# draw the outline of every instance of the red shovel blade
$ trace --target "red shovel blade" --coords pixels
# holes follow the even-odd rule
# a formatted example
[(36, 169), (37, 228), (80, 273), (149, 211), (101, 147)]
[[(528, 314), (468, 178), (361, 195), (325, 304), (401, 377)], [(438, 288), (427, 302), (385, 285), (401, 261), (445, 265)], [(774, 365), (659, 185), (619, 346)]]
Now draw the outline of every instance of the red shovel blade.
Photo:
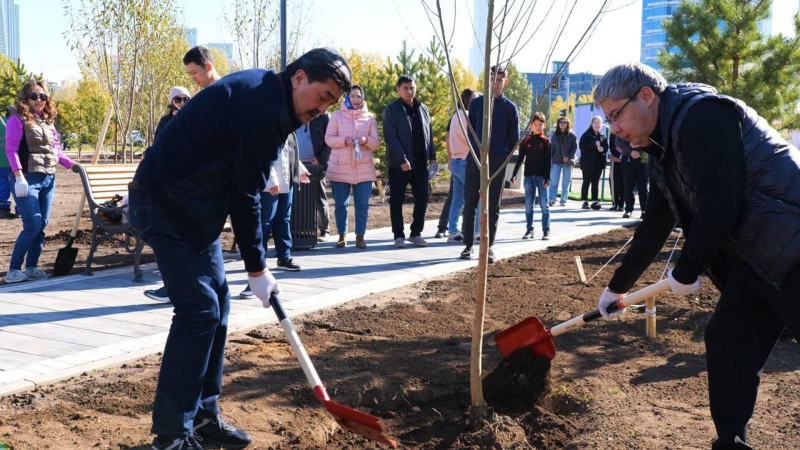
[(551, 335), (538, 318), (534, 317), (529, 317), (494, 336), (498, 349), (505, 358), (521, 348), (530, 348), (533, 352), (535, 356), (547, 356), (551, 361), (555, 356), (555, 346)]
[(377, 442), (397, 448), (397, 443), (384, 434), (382, 425), (379, 418), (355, 409), (346, 406), (331, 400), (323, 386), (319, 385), (314, 388), (314, 395), (321, 403), (326, 410), (342, 428), (362, 436), (373, 441)]

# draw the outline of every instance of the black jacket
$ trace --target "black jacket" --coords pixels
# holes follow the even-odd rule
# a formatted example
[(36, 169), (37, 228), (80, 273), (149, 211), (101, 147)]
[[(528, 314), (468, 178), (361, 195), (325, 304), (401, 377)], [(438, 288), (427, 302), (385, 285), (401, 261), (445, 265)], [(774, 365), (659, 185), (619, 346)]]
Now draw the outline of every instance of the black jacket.
[[(609, 148), (608, 141), (604, 134), (600, 133), (595, 133), (591, 127), (580, 137), (579, 147), (581, 151), (580, 164), (581, 171), (589, 172), (594, 170), (598, 167), (604, 167), (606, 162), (606, 154)], [(596, 141), (600, 141), (603, 152), (598, 152), (597, 149)]]
[[(402, 99), (397, 99), (386, 106), (383, 113), (383, 129), (386, 151), (387, 165), (391, 168), (400, 168), (407, 161), (413, 165), (414, 161), (413, 141), (411, 123), (403, 106)], [(422, 129), (427, 150), (427, 161), (436, 161), (436, 154), (433, 142), (432, 120), (427, 107), (414, 98), (415, 104), (420, 104), (420, 115), (423, 123)]]
[[(202, 252), (219, 237), (227, 217), (231, 216), (234, 231), (247, 271), (255, 273), (264, 269), (259, 194), (266, 186), (270, 165), (289, 135), (301, 125), (294, 112), (291, 80), (288, 74), (258, 69), (251, 69), (233, 73), (201, 90), (170, 122), (147, 151), (133, 180), (152, 193), (155, 201), (198, 252)], [(137, 208), (131, 196), (131, 209)]]
[(331, 148), (325, 143), (325, 135), (330, 117), (331, 116), (327, 113), (318, 116), (308, 124), (304, 126), (310, 128), (311, 139), (314, 150), (314, 157), (316, 158), (320, 165), (327, 167), (331, 152)]
[(157, 139), (164, 128), (170, 121), (175, 115), (170, 111), (160, 119), (155, 130), (153, 138), (153, 143)]
[(539, 176), (543, 177), (546, 182), (550, 182), (551, 162), (551, 151), (549, 139), (542, 134), (535, 136), (529, 133), (520, 144), (518, 158), (513, 171), (513, 177), (517, 176), (520, 166), (524, 163), (524, 177)]

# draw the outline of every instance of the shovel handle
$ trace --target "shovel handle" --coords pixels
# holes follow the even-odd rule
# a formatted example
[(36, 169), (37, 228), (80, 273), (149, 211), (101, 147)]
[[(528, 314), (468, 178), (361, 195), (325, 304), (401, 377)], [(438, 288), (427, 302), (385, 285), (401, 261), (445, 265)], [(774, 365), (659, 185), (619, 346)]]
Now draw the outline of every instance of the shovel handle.
[(277, 295), (273, 293), (270, 297), (270, 304), (278, 317), (281, 325), (297, 358), (306, 377), (314, 392), (315, 397), (321, 402), (330, 400), (328, 395), (297, 333), (293, 326), (292, 322), (288, 319)]
[[(670, 290), (669, 280), (665, 279), (629, 295), (620, 300), (615, 304), (610, 305), (606, 309), (609, 314), (625, 308), (629, 306)], [(599, 319), (602, 315), (598, 309), (592, 311), (555, 326), (550, 329), (550, 335), (554, 337), (580, 327), (590, 322)]]

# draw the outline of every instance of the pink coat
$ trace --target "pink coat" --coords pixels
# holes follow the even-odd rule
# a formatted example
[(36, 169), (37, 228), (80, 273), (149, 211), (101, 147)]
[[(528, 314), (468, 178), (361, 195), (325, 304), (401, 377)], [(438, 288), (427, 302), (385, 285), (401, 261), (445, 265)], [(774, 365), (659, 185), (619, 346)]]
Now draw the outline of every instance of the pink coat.
[[(325, 142), (332, 148), (326, 175), (328, 180), (355, 184), (368, 181), (375, 181), (377, 177), (373, 159), (373, 150), (377, 149), (380, 144), (377, 123), (373, 114), (369, 113), (366, 103), (358, 110), (349, 110), (343, 103), (340, 109), (334, 112), (330, 118), (325, 137)], [(359, 139), (363, 136), (367, 136), (367, 143), (360, 145), (362, 160), (354, 161), (354, 148), (345, 145), (345, 138)]]

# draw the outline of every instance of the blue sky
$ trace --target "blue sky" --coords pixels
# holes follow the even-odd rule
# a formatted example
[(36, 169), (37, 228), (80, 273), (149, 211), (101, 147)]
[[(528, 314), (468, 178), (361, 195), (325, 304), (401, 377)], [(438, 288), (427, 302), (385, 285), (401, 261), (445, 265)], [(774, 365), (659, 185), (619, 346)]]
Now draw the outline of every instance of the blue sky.
[[(411, 47), (424, 46), (434, 34), (420, 0), (313, 0), (313, 12), (304, 32), (308, 45), (315, 43), (393, 56), (399, 51), (405, 38)], [(75, 54), (68, 48), (64, 34), (70, 26), (64, 11), (64, 0), (16, 0), (20, 6), (21, 58), (29, 70), (43, 74), (50, 80), (59, 81), (80, 76)], [(585, 71), (601, 74), (614, 65), (639, 58), (641, 19), (641, 0), (612, 0), (611, 7), (614, 11), (606, 15), (571, 67), (572, 72)], [(228, 2), (217, 0), (177, 0), (183, 9), (182, 21), (184, 26), (198, 29), (198, 42), (233, 42), (221, 17)], [(556, 29), (560, 11), (558, 6), (531, 41), (513, 61), (524, 72), (538, 72)], [(598, 0), (578, 0), (577, 6), (556, 50), (554, 60), (564, 58), (588, 25), (602, 2)], [(474, 0), (444, 0), (442, 4), (449, 9), (448, 18), (456, 5), (459, 23), (453, 42), (453, 54), (466, 63), (474, 40), (467, 9), (471, 10)], [(532, 22), (541, 23), (551, 0), (539, 0)], [(777, 8), (781, 4), (798, 0), (774, 0)], [(429, 4), (435, 4), (435, 0), (428, 0)]]

